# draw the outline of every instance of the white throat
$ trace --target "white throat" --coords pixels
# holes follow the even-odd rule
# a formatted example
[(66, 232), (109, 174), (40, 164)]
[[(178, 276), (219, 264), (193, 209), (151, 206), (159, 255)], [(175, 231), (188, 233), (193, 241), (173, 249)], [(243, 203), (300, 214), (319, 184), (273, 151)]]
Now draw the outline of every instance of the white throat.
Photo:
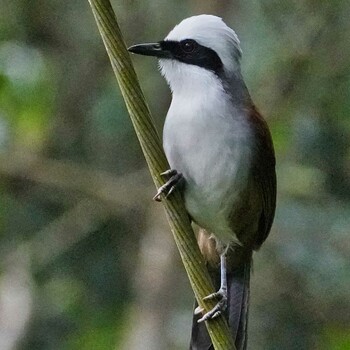
[(181, 95), (188, 97), (199, 94), (205, 94), (206, 90), (214, 86), (218, 89), (223, 90), (220, 79), (215, 74), (215, 73), (204, 68), (193, 65), (186, 64), (178, 61), (162, 59), (159, 62), (160, 69), (162, 74), (165, 78), (171, 90), (174, 97)]

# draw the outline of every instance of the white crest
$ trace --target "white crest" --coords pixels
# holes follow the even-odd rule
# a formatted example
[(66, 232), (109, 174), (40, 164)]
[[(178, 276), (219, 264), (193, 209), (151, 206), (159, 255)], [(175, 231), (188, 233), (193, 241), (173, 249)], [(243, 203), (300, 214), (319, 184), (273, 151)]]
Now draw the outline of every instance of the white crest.
[(164, 40), (169, 40), (180, 41), (186, 39), (191, 39), (196, 40), (199, 44), (213, 49), (219, 56), (223, 63), (224, 67), (227, 71), (233, 71), (239, 68), (239, 61), (242, 52), (240, 46), (240, 42), (234, 30), (227, 26), (220, 17), (209, 15), (198, 15), (185, 19), (177, 25), (175, 27)]

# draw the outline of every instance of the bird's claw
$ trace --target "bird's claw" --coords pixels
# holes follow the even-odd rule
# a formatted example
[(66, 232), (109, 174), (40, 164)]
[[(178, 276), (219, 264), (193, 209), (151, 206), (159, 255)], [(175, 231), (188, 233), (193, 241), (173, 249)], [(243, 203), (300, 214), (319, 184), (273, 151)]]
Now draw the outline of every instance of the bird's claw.
[(197, 306), (194, 311), (194, 315), (198, 315), (203, 313), (204, 310), (205, 309), (199, 306)]
[[(219, 316), (226, 310), (227, 306), (227, 291), (224, 289), (220, 289), (219, 291), (211, 294), (202, 299), (205, 300), (203, 301), (210, 300), (220, 298), (220, 299), (216, 305), (208, 312), (203, 315), (197, 322), (200, 323), (204, 321), (206, 321), (210, 319), (213, 319)], [(204, 311), (202, 308), (198, 307), (194, 310), (196, 315)]]
[(169, 169), (159, 174), (162, 176), (169, 176), (171, 177), (177, 174), (178, 174), (177, 170), (173, 169)]
[(170, 176), (170, 179), (163, 185), (159, 188), (156, 194), (153, 198), (153, 200), (161, 202), (161, 194), (164, 194), (166, 199), (174, 190), (175, 190), (178, 185), (183, 179), (183, 174), (179, 173), (174, 169), (170, 169), (160, 174), (162, 176)]

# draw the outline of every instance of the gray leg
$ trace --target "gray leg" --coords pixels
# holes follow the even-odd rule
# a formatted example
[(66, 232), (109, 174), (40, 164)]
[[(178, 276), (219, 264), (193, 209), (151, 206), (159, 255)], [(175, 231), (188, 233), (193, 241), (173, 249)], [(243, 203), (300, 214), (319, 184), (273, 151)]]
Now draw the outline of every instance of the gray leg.
[[(214, 308), (205, 314), (204, 314), (202, 318), (198, 320), (198, 323), (211, 319), (215, 318), (222, 314), (222, 313), (227, 307), (227, 279), (226, 260), (226, 256), (227, 249), (220, 255), (221, 279), (220, 289), (216, 292), (209, 295), (202, 300), (219, 299), (219, 301), (214, 307)], [(196, 309), (195, 312), (196, 314), (201, 312), (201, 309)]]

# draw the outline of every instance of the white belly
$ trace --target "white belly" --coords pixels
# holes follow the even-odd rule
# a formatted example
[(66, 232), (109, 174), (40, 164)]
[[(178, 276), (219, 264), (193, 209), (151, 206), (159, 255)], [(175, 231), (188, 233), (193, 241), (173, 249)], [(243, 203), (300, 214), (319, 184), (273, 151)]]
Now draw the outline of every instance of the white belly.
[(227, 106), (223, 107), (221, 115), (207, 108), (197, 108), (193, 105), (187, 110), (183, 108), (181, 115), (173, 102), (166, 120), (163, 137), (164, 141), (164, 148), (171, 167), (182, 173), (186, 181), (184, 196), (186, 208), (193, 219), (197, 224), (214, 234), (225, 243), (236, 240), (235, 233), (230, 229), (228, 220), (234, 206), (240, 199), (240, 195), (247, 185), (247, 180), (251, 159), (251, 142), (250, 131), (243, 117), (238, 115), (223, 115), (233, 111)]

